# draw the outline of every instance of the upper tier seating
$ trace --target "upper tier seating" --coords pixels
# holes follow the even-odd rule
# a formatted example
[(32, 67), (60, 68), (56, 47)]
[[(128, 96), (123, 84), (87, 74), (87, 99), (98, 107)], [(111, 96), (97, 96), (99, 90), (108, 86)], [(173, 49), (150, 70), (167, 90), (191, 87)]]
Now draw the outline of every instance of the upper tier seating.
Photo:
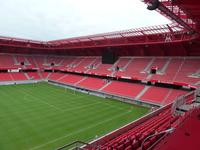
[(61, 65), (63, 60), (65, 59), (63, 57), (53, 56), (47, 56), (46, 59), (46, 64), (52, 65), (50, 64), (54, 63), (54, 65)]
[(190, 83), (194, 84), (199, 81), (200, 81), (200, 79), (199, 78), (189, 77), (190, 76), (191, 76), (199, 71), (200, 67), (200, 59), (196, 58), (191, 58), (193, 59), (188, 58), (186, 59), (185, 60), (183, 64), (180, 68), (180, 70), (178, 70), (177, 74), (174, 80), (174, 81), (181, 82)]
[(122, 71), (119, 71), (115, 74), (118, 76), (132, 77), (143, 80), (144, 79), (147, 77), (147, 74), (143, 73), (143, 72), (148, 65), (149, 62), (150, 64), (151, 59), (149, 58), (133, 58), (129, 65)]
[(146, 71), (151, 71), (149, 70), (153, 67), (157, 67), (160, 72), (162, 71), (166, 71), (164, 70), (165, 68), (163, 67), (167, 67), (167, 63), (169, 59), (170, 58), (155, 58), (152, 64), (150, 65), (148, 70)]
[(77, 72), (84, 72), (88, 71), (95, 60), (97, 58), (92, 57), (90, 58), (85, 58), (73, 69)]
[(156, 80), (162, 81), (165, 82), (173, 82), (177, 75), (177, 73), (180, 69), (180, 66), (184, 63), (184, 59), (180, 58), (172, 58), (172, 61), (171, 59), (170, 63), (166, 69), (165, 73), (163, 74), (165, 75), (158, 75), (160, 74), (153, 75), (151, 79)]
[[(33, 61), (34, 61), (37, 68), (44, 68), (45, 66), (45, 58), (47, 57), (41, 56), (32, 56)], [(46, 62), (46, 64), (47, 64), (47, 63)]]
[(34, 57), (30, 56), (26, 56), (26, 58), (29, 64), (25, 66), (27, 67), (25, 68), (38, 68), (40, 66), (37, 66), (37, 63), (35, 59), (34, 61)]
[(102, 75), (106, 75), (104, 76), (109, 75), (112, 73), (112, 70), (108, 70), (113, 66), (109, 64), (101, 64), (97, 66), (98, 67), (94, 69), (89, 71), (90, 72), (93, 74)]
[(115, 66), (119, 67), (120, 69), (124, 70), (127, 65), (128, 65), (129, 61), (131, 61), (131, 58), (119, 58), (119, 59), (115, 64)]
[(4, 55), (0, 55), (0, 67), (1, 69), (6, 68), (6, 69), (9, 68), (18, 68), (18, 66), (16, 66), (13, 58), (13, 55), (6, 55), (2, 54)]
[[(200, 66), (200, 58), (196, 57), (136, 57), (120, 57), (117, 62), (113, 65), (103, 64), (101, 62), (101, 57), (69, 57), (53, 56), (39, 55), (41, 56), (35, 55), (12, 55), (0, 54), (0, 68), (16, 68), (23, 67), (18, 63), (25, 62), (25, 66), (23, 66), (24, 69), (33, 68), (48, 68), (66, 70), (74, 72), (78, 72), (90, 74), (103, 75), (112, 75), (120, 77), (127, 77), (142, 80), (158, 80), (164, 82), (171, 82), (171, 83), (175, 82), (186, 83), (192, 85), (197, 85), (200, 80)], [(149, 74), (152, 67), (156, 67), (158, 70), (156, 74)], [(54, 66), (51, 66), (51, 63), (55, 63)]]

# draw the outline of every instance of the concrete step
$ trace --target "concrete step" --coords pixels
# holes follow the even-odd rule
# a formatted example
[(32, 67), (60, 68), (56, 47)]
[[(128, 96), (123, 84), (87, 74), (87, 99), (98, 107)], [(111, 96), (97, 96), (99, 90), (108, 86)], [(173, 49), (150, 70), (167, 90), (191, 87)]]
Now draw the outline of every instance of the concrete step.
[(134, 98), (137, 100), (139, 100), (141, 97), (151, 86), (145, 86), (143, 90)]
[(155, 58), (152, 58), (150, 62), (148, 64), (143, 71), (143, 72), (147, 72), (152, 68), (150, 68), (154, 62), (155, 60)]
[(171, 62), (171, 58), (169, 58), (163, 67), (160, 71), (161, 73), (165, 73), (165, 71), (166, 71), (168, 67)]
[(74, 85), (78, 85), (79, 84), (83, 81), (87, 79), (89, 77), (84, 77), (84, 78), (74, 84)]
[(110, 81), (107, 83), (99, 89), (99, 91), (103, 90), (105, 88), (113, 82), (111, 81)]
[(126, 69), (129, 65), (134, 59), (135, 58), (131, 58), (128, 62), (122, 69), (122, 70), (126, 70)]

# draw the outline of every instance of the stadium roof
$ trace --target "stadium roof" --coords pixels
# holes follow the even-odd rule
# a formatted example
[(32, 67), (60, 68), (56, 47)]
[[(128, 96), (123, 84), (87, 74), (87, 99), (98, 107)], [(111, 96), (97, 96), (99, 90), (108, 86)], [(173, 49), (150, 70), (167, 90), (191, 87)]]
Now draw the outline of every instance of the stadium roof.
[(125, 0), (127, 1), (120, 0), (116, 1), (116, 0), (72, 0), (29, 0), (7, 0), (1, 2), (0, 11), (1, 22), (0, 27), (0, 35), (5, 36), (18, 37), (27, 39), (31, 39), (44, 41), (88, 35), (113, 31), (117, 31), (141, 27), (158, 25), (163, 24), (167, 24), (171, 22), (156, 11), (151, 12), (146, 9), (146, 5), (139, 0)]

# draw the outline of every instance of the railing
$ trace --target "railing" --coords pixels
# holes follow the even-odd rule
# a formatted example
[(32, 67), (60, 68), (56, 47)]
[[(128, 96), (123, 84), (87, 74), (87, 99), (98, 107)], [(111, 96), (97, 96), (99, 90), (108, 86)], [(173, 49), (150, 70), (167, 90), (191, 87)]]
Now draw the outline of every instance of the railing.
[[(168, 105), (153, 112), (141, 118), (114, 131), (89, 143), (82, 142), (80, 141), (76, 141), (69, 144), (63, 146), (57, 149), (58, 150), (64, 150), (68, 149), (77, 150), (84, 150), (85, 148), (87, 149), (94, 148), (98, 149), (98, 146), (107, 141), (114, 138), (114, 137), (118, 136), (127, 131), (137, 126), (143, 122), (144, 122), (150, 118), (158, 114), (164, 110), (166, 109), (170, 109), (170, 108), (175, 111), (178, 106), (181, 106), (185, 104), (189, 104), (195, 100), (196, 99), (195, 95), (200, 94), (200, 89), (195, 90), (197, 91), (193, 91), (181, 97), (178, 97), (176, 101), (173, 105), (171, 104)], [(184, 116), (181, 122), (177, 121), (177, 125), (175, 126), (179, 126), (180, 124), (181, 123), (188, 118), (193, 110), (189, 110), (185, 116)], [(151, 147), (153, 147), (157, 144), (156, 142), (156, 144)], [(174, 113), (172, 110), (172, 115)]]
[(83, 150), (85, 149), (80, 147), (87, 146), (89, 148), (93, 148), (95, 147), (89, 144), (81, 141), (75, 141), (73, 142), (58, 148), (55, 150), (69, 150), (67, 149), (76, 150)]
[(172, 114), (175, 114), (177, 108), (178, 108), (184, 105), (191, 104), (195, 101), (196, 101), (197, 97), (200, 93), (200, 88), (196, 89), (196, 90), (186, 94), (187, 95), (182, 95), (178, 97), (177, 98), (173, 103), (172, 108), (171, 107)]
[[(177, 129), (181, 128), (184, 123), (185, 125), (185, 121), (186, 123), (190, 117), (191, 119), (192, 114), (193, 116), (195, 112), (196, 113), (200, 111), (200, 106), (196, 107), (190, 110), (183, 115), (181, 119), (179, 119), (179, 120), (176, 127), (178, 127), (175, 129)], [(171, 137), (169, 135), (168, 137), (164, 138), (158, 143), (153, 146), (153, 150), (159, 150), (163, 147), (162, 146), (166, 144), (168, 139)]]

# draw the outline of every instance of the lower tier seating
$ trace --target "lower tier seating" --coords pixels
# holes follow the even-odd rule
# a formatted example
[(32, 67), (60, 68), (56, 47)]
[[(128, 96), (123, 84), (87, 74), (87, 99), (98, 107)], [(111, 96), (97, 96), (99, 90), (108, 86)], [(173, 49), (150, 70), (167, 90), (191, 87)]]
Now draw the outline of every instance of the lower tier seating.
[(97, 90), (110, 94), (112, 94), (127, 97), (134, 99), (137, 99), (137, 96), (140, 95), (138, 100), (140, 100), (144, 102), (152, 103), (161, 105), (165, 105), (170, 103), (174, 101), (175, 100), (177, 96), (183, 95), (187, 93), (187, 91), (173, 89), (167, 88), (157, 87), (153, 86), (149, 86), (147, 90), (144, 90), (145, 86), (144, 84), (126, 82), (118, 81), (110, 81), (108, 80), (91, 77), (87, 77), (76, 75), (70, 74), (56, 73), (52, 73), (49, 77), (50, 80), (53, 80), (62, 83), (70, 84), (72, 85), (81, 87), (93, 90)]
[(0, 81), (17, 81), (24, 80), (28, 80), (24, 73), (0, 73)]
[(140, 99), (143, 100), (156, 103), (160, 103), (167, 97), (169, 92), (170, 92), (170, 89), (169, 88), (153, 87), (153, 86), (151, 87), (142, 95)]
[[(28, 72), (27, 74), (30, 80), (35, 80), (46, 79), (48, 76), (48, 79), (62, 83), (69, 84), (76, 86), (82, 87), (87, 89), (96, 90), (106, 93), (115, 95), (122, 96), (135, 100), (156, 104), (161, 105), (165, 105), (170, 103), (174, 101), (178, 96), (183, 95), (187, 93), (187, 91), (159, 87), (153, 86), (148, 86), (143, 84), (127, 82), (107, 80), (108, 79), (103, 79), (91, 77), (87, 77), (78, 75), (71, 74), (57, 73), (41, 73), (41, 77), (38, 72)], [(0, 81), (13, 81), (24, 80), (28, 80), (24, 73), (0, 73)]]
[(66, 76), (59, 80), (59, 82), (64, 83), (70, 84), (74, 84), (82, 80), (84, 77), (82, 76), (76, 75), (72, 75), (70, 74)]
[(187, 91), (174, 89), (159, 87), (150, 86), (148, 90), (143, 93), (143, 96), (142, 94), (140, 98), (142, 101), (151, 102), (149, 103), (165, 104), (165, 105), (170, 103), (174, 101), (178, 96), (184, 95), (189, 92)]
[(0, 73), (0, 81), (12, 81), (13, 80), (11, 75), (9, 74), (11, 73)]
[(145, 150), (151, 146), (153, 144), (161, 137), (163, 136), (162, 134), (158, 136), (154, 136), (151, 138), (150, 138), (144, 142), (144, 144), (143, 142), (146, 137), (147, 137), (156, 133), (158, 133), (176, 126), (176, 121), (180, 118), (176, 117), (173, 117), (170, 110), (166, 110), (155, 116), (140, 124), (132, 129), (131, 129), (112, 139), (101, 144), (98, 149), (101, 150), (114, 150), (112, 149), (119, 150), (140, 150), (141, 148), (141, 144), (143, 143), (143, 147), (144, 149)]
[(144, 87), (144, 85), (140, 84), (129, 83), (127, 82), (112, 81), (110, 84), (103, 89), (101, 90), (104, 92), (118, 95), (127, 96), (125, 97), (130, 97), (132, 98), (137, 96), (140, 91), (141, 93), (141, 91)]
[(41, 78), (38, 72), (29, 72), (27, 73), (30, 79), (35, 80), (40, 80)]
[(46, 72), (42, 73), (41, 72), (43, 79), (46, 79), (48, 76), (49, 75), (52, 73)]
[(52, 73), (48, 78), (50, 80), (52, 80), (56, 81), (65, 75), (66, 74), (60, 73)]
[(106, 81), (102, 79), (95, 78), (89, 77), (87, 77), (87, 78), (78, 84), (78, 86), (83, 87), (90, 89), (97, 90), (99, 89), (106, 84)]
[(11, 75), (13, 80), (17, 81), (18, 80), (28, 80), (24, 73), (10, 73), (10, 75)]
[(197, 109), (189, 111), (184, 115), (185, 121), (182, 121), (182, 125), (178, 128), (177, 128), (175, 132), (167, 137), (164, 141), (161, 141), (161, 143), (155, 147), (155, 150), (199, 150), (200, 148), (199, 136), (200, 134), (199, 126), (200, 126), (199, 116), (200, 112), (200, 108), (197, 108)]

